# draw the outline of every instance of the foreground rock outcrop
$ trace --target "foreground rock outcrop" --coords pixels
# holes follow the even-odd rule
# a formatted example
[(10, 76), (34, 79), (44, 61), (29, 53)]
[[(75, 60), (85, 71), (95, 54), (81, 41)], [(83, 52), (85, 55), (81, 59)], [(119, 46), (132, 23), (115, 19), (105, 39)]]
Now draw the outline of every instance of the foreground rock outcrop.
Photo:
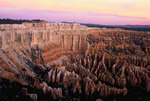
[[(0, 25), (0, 94), (0, 98), (5, 101), (8, 100), (26, 100), (42, 101), (57, 100), (95, 100), (99, 101), (104, 100), (149, 100), (150, 88), (150, 32), (141, 32), (118, 29), (91, 28), (75, 23), (54, 23), (40, 22), (38, 23), (29, 23), (6, 25)], [(15, 93), (10, 95), (4, 93), (6, 88), (6, 93), (15, 91)], [(14, 91), (14, 90), (16, 84), (19, 88)]]

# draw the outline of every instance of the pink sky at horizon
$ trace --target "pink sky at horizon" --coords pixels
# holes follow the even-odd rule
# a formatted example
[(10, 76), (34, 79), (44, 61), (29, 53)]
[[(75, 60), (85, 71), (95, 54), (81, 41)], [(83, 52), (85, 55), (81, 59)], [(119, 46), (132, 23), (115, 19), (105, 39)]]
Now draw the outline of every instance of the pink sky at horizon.
[(126, 1), (120, 0), (31, 0), (33, 1), (25, 0), (0, 0), (0, 18), (22, 19), (38, 19), (55, 22), (67, 21), (69, 22), (90, 23), (98, 24), (111, 25), (124, 25), (128, 24), (135, 25), (150, 25), (150, 12), (149, 14), (150, 8), (150, 0), (124, 0)]

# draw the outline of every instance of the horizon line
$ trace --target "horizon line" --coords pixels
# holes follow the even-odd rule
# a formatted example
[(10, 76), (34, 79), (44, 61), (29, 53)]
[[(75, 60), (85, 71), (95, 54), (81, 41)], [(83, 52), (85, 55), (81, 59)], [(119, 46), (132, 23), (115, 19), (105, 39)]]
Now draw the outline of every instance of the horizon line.
[(29, 21), (36, 20), (45, 21), (51, 23), (49, 22), (54, 23), (52, 22), (57, 23), (61, 23), (65, 22), (70, 23), (75, 23), (86, 24), (99, 25), (112, 26), (120, 26), (133, 25), (133, 26), (135, 25), (139, 26), (137, 25), (142, 26), (150, 26), (150, 24), (105, 24), (95, 23), (85, 22), (87, 23), (75, 21), (67, 21), (63, 20), (59, 21), (53, 20), (54, 21), (50, 20), (36, 19), (28, 19), (24, 18), (26, 19), (22, 19), (16, 18), (17, 19), (11, 18), (0, 18), (1, 20), (5, 19), (14, 20), (31, 20)]

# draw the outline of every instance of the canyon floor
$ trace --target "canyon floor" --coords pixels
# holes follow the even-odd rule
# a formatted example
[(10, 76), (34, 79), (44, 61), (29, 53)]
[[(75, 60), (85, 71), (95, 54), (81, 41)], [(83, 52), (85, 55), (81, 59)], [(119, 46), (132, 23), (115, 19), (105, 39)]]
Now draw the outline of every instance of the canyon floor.
[(89, 27), (82, 25), (78, 23), (50, 23), (46, 22), (30, 23), (25, 22), (21, 24), (0, 24), (0, 101), (48, 101), (52, 100), (79, 101), (83, 101), (87, 100), (92, 101), (96, 100), (97, 101), (150, 101), (150, 32), (126, 30), (118, 28), (105, 28)]

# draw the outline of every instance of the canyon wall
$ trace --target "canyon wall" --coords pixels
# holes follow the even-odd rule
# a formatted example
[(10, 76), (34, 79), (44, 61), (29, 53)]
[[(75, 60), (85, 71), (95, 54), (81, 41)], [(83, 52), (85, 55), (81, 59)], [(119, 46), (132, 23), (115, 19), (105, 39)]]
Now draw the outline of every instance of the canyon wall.
[(78, 52), (80, 51), (81, 53), (85, 51), (87, 44), (85, 34), (88, 29), (86, 26), (83, 26), (77, 23), (53, 23), (41, 22), (39, 23), (28, 23), (18, 24), (8, 25), (10, 24), (4, 25), (0, 25), (0, 48), (5, 49), (11, 46), (13, 46), (19, 44), (20, 44), (27, 48), (37, 46), (41, 47), (44, 45), (50, 44), (51, 43), (55, 43), (63, 47), (68, 50), (73, 50), (74, 52)]

